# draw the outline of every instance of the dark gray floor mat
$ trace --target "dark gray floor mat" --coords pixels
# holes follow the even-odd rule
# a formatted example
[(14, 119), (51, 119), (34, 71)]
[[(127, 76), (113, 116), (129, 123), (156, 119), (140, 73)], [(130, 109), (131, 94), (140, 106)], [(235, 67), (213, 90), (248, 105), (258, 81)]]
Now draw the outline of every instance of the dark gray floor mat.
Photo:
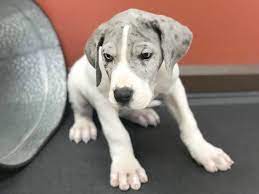
[[(145, 184), (137, 193), (150, 194), (170, 194), (174, 193), (181, 194), (255, 194), (259, 192), (259, 143), (258, 139), (259, 135), (259, 123), (258, 119), (259, 111), (259, 103), (253, 103), (251, 104), (239, 104), (196, 106), (192, 107), (204, 136), (211, 142), (218, 146), (222, 147), (226, 152), (230, 154), (235, 161), (235, 163), (231, 171), (222, 173), (210, 174), (196, 164), (191, 158), (179, 138), (178, 128), (175, 122), (167, 112), (164, 107), (158, 109), (161, 116), (161, 124), (155, 128), (142, 128), (125, 121), (127, 128), (130, 132), (137, 156), (147, 171), (150, 179), (149, 183)], [(107, 146), (101, 131), (99, 131), (98, 140), (90, 143), (86, 145), (82, 143), (78, 145), (71, 143), (68, 139), (68, 131), (73, 122), (71, 110), (68, 109), (59, 130), (48, 144), (40, 153), (32, 163), (18, 172), (8, 173), (2, 172), (0, 184), (0, 194), (102, 194), (122, 193), (117, 189), (114, 189), (109, 186), (109, 174), (110, 160)], [(134, 193), (131, 190), (127, 193)]]

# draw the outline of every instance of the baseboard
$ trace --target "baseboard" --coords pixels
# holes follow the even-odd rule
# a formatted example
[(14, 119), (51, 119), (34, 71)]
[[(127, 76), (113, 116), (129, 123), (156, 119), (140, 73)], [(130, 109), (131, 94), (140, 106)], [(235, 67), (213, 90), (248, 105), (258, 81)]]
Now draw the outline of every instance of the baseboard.
[(187, 92), (229, 92), (250, 91), (259, 91), (259, 65), (211, 65), (213, 66), (205, 65), (183, 65), (185, 66), (180, 66), (181, 76), (183, 82), (186, 88)]

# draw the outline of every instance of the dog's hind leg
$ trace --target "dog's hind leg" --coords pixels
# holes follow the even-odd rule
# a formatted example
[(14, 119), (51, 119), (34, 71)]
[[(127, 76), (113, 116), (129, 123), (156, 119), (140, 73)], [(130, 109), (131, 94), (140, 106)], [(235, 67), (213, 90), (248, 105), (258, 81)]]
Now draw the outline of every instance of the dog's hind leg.
[(72, 127), (70, 128), (69, 135), (70, 140), (76, 142), (74, 143), (79, 143), (81, 140), (86, 143), (90, 140), (95, 140), (97, 136), (97, 130), (95, 125), (92, 119), (93, 109), (92, 107), (87, 100), (81, 95), (80, 90), (77, 89), (69, 79), (68, 82), (68, 86), (69, 98), (74, 114), (74, 123)]
[(160, 122), (160, 118), (156, 111), (151, 108), (144, 108), (146, 109), (136, 110), (128, 109), (124, 109), (120, 110), (119, 114), (121, 118), (127, 119), (128, 120), (132, 122), (140, 125), (146, 127), (150, 125), (153, 126), (157, 126)]

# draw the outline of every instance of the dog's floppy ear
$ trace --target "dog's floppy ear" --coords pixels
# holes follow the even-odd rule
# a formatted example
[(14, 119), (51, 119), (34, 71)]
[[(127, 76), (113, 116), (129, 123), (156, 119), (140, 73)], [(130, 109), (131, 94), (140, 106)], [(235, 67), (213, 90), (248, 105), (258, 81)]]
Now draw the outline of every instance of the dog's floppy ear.
[(105, 36), (105, 32), (107, 28), (107, 24), (105, 23), (103, 24), (101, 24), (95, 31), (88, 40), (86, 44), (85, 51), (85, 53), (90, 63), (96, 70), (96, 86), (99, 86), (100, 82), (101, 84), (102, 75), (101, 70), (99, 64), (99, 47), (103, 45), (104, 40)]
[(152, 25), (155, 30), (159, 33), (161, 41), (161, 46), (163, 54), (164, 61), (168, 72), (171, 73), (175, 64), (186, 54), (189, 48), (192, 41), (192, 33), (189, 29), (189, 28), (183, 25), (169, 17), (163, 16), (158, 15), (152, 22)]

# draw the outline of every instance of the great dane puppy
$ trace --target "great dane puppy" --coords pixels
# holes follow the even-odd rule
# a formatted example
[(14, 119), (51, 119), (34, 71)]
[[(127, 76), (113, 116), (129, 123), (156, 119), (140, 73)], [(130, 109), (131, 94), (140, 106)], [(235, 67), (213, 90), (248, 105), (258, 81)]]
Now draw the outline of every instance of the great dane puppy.
[(192, 41), (192, 33), (187, 27), (168, 17), (134, 9), (130, 9), (116, 15), (106, 22), (100, 25), (87, 42), (84, 55), (76, 62), (69, 73), (68, 82), (69, 97), (73, 108), (75, 121), (69, 133), (69, 138), (77, 143), (82, 141), (86, 143), (91, 139), (95, 140), (97, 135), (96, 127), (92, 119), (93, 107), (96, 111), (108, 143), (112, 161), (110, 176), (110, 185), (125, 190), (131, 189), (138, 190), (142, 183), (148, 182), (148, 178), (144, 169), (135, 157), (129, 134), (118, 117), (122, 117), (145, 127), (149, 125), (156, 126), (160, 120), (158, 114), (150, 107), (160, 104), (154, 99), (158, 94), (162, 95), (165, 103), (179, 124), (181, 139), (189, 151), (191, 156), (209, 172), (224, 171), (230, 169), (233, 162), (229, 156), (221, 149), (214, 146), (205, 140), (200, 131), (187, 101), (185, 90), (179, 77), (179, 68), (177, 63), (186, 53)]

